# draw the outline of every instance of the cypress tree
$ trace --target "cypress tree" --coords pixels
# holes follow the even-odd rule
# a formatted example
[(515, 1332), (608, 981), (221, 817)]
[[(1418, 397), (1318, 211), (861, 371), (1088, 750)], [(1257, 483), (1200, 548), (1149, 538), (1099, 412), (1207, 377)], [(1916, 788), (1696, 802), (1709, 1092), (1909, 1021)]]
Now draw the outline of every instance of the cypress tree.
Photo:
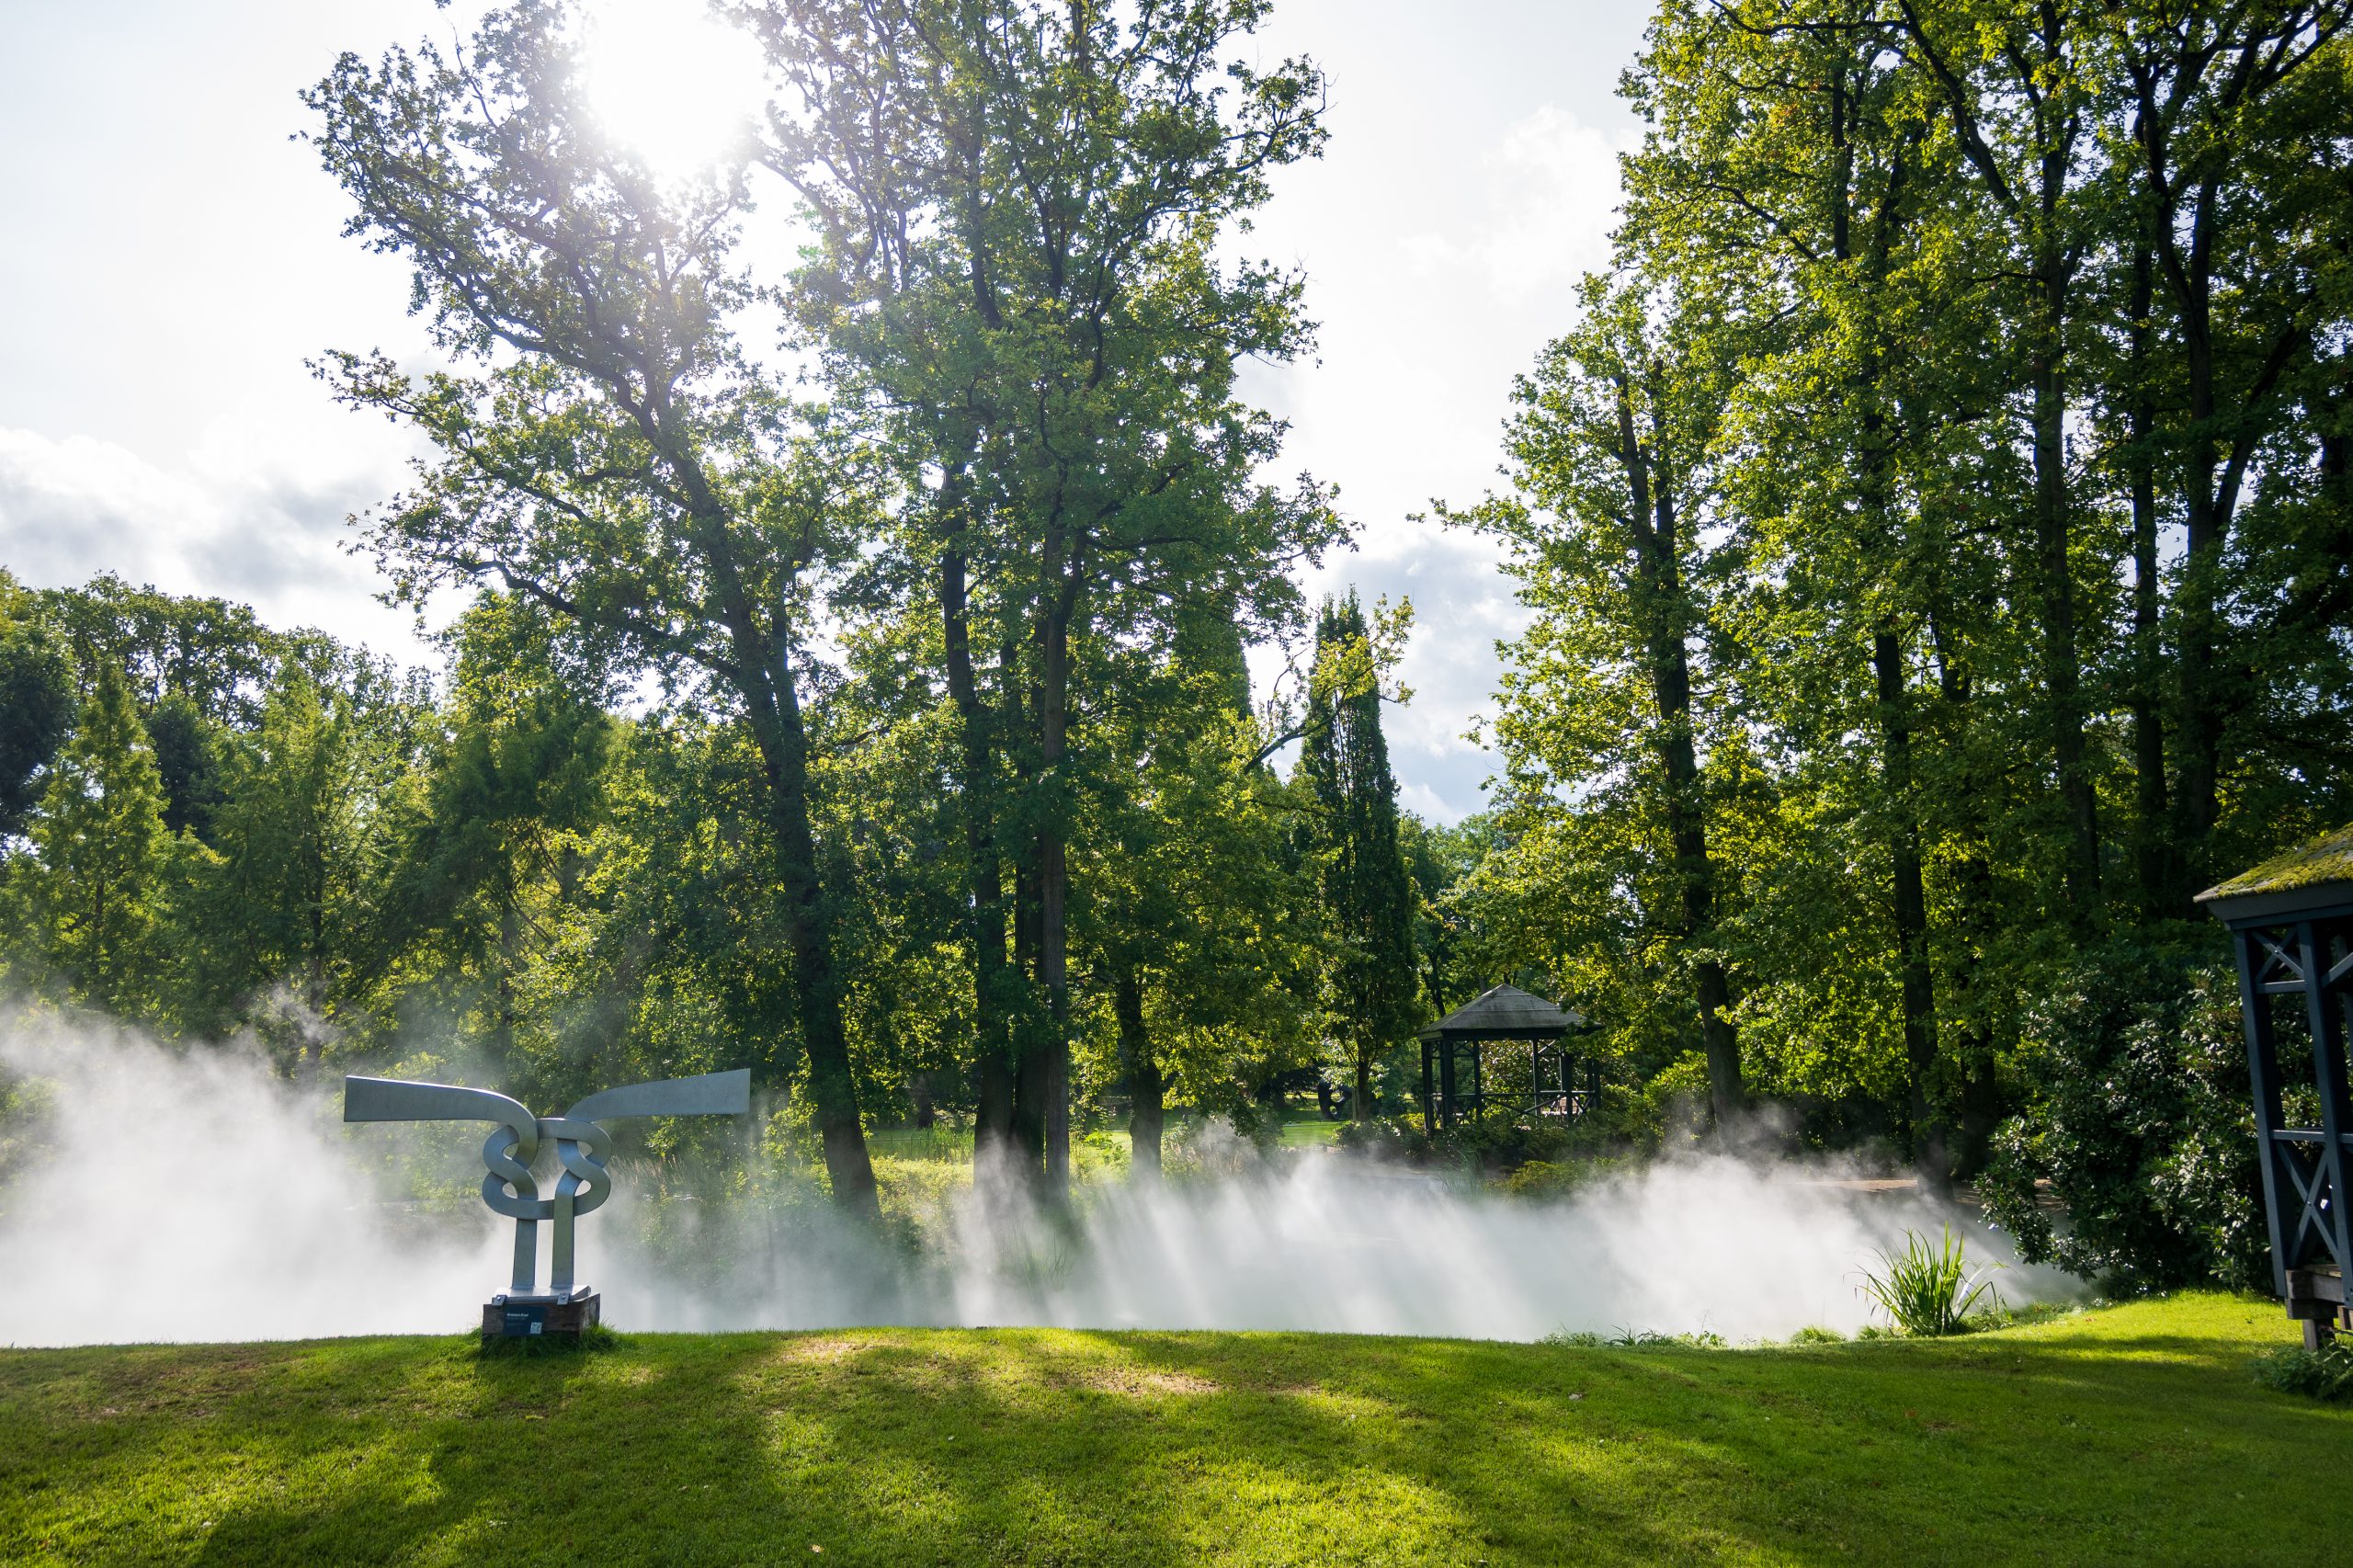
[(1411, 930), (1415, 903), (1399, 837), (1396, 790), (1381, 721), (1378, 684), (1362, 607), (1353, 591), (1345, 600), (1324, 602), (1319, 617), (1314, 672), (1298, 771), (1309, 796), (1309, 831), (1328, 945), (1321, 990), (1328, 1038), (1353, 1072), (1352, 1115), (1361, 1122), (1372, 1115), (1372, 1066), (1381, 1051), (1403, 1040), (1417, 1021), (1416, 962)]

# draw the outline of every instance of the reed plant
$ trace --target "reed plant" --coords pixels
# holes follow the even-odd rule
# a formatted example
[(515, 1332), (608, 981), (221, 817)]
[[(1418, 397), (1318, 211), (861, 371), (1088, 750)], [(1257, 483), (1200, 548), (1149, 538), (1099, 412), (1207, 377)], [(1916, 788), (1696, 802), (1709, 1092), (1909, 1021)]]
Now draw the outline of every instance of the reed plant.
[(1990, 1311), (1999, 1312), (2002, 1302), (1992, 1288), (1991, 1276), (2000, 1264), (1971, 1270), (1965, 1258), (1965, 1243), (1947, 1226), (1938, 1241), (1907, 1229), (1902, 1254), (1880, 1253), (1881, 1270), (1864, 1270), (1859, 1293), (1883, 1312), (1907, 1335), (1931, 1338), (1967, 1331), (1971, 1314), (1983, 1301)]

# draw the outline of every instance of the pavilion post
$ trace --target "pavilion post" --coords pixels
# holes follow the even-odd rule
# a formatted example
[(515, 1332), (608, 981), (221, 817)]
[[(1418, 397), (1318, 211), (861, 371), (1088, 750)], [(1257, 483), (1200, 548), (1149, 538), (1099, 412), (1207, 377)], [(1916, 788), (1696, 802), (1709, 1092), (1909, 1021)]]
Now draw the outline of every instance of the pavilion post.
[(1433, 1080), (1433, 1050), (1431, 1041), (1425, 1038), (1420, 1043), (1421, 1067), (1421, 1097), (1426, 1136), (1434, 1136), (1436, 1129)]
[(2294, 1233), (2282, 1233), (2283, 1196), (2296, 1191), (2299, 1184), (2292, 1169), (2282, 1170), (2294, 1157), (2279, 1134), (2285, 1122), (2271, 1007), (2256, 979), (2260, 969), (2253, 952), (2258, 939), (2255, 932), (2241, 928), (2234, 933), (2256, 1124), (2260, 1180), (2277, 1294), (2285, 1299), (2289, 1293), (2288, 1269)]
[(2348, 1217), (2345, 1199), (2349, 1189), (2346, 1177), (2345, 1142), (2347, 1125), (2346, 1043), (2342, 1006), (2331, 1006), (2330, 945), (2319, 937), (2314, 923), (2306, 919), (2296, 924), (2296, 937), (2310, 1028), (2323, 1142), (2314, 1183), (2325, 1184), (2327, 1199), (2324, 1208), (2317, 1184), (2312, 1207), (2319, 1210), (2327, 1247), (2339, 1267), (2340, 1289), (2347, 1265), (2353, 1262), (2353, 1217)]

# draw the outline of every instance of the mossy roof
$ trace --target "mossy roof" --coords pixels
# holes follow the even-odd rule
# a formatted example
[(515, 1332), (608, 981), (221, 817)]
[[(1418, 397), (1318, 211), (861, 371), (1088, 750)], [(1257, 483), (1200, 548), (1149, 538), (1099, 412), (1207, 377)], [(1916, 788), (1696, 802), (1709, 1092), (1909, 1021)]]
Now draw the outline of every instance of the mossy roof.
[(2200, 894), (2200, 901), (2287, 892), (2334, 882), (2353, 882), (2353, 824), (2348, 824), (2273, 858)]

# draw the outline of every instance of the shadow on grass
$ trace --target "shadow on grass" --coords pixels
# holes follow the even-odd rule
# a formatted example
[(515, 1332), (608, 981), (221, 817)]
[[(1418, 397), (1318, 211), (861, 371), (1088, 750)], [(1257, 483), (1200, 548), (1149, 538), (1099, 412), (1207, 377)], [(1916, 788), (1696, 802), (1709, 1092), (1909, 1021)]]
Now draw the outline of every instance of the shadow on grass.
[(28, 1353), (0, 1358), (0, 1560), (39, 1562), (677, 1563), (1680, 1562), (1716, 1554), (1797, 1562), (2245, 1561), (2246, 1543), (2334, 1528), (2336, 1496), (2306, 1481), (2353, 1460), (2353, 1416), (2257, 1390), (2247, 1374), (2254, 1343), (2150, 1330), (2024, 1334), (1774, 1350), (1597, 1349), (1314, 1336), (871, 1330), (790, 1335), (628, 1336), (607, 1354), (483, 1359), (469, 1339)]

